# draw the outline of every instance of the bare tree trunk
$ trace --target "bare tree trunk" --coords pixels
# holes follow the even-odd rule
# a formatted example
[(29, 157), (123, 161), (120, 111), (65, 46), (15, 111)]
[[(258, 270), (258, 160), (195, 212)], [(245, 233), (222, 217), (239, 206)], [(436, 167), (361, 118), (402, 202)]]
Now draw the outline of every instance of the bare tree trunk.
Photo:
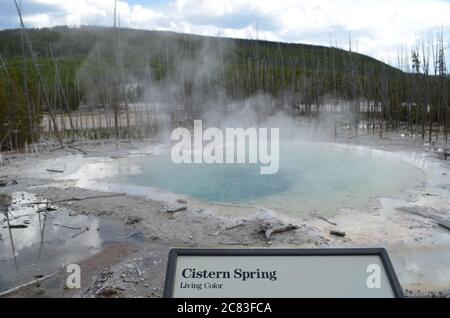
[[(62, 83), (59, 68), (56, 60), (54, 56), (51, 44), (50, 43), (49, 48), (50, 54), (54, 65), (56, 81), (61, 91), (63, 101), (65, 108), (65, 110), (69, 118), (70, 128), (71, 126), (72, 137), (74, 140), (75, 136), (75, 130), (71, 114), (69, 102)], [(65, 123), (65, 119), (64, 117), (64, 121)]]
[(23, 31), (24, 37), (27, 44), (30, 56), (35, 67), (39, 82), (40, 82), (44, 97), (46, 103), (48, 107), (50, 116), (53, 123), (55, 134), (61, 146), (64, 147), (63, 139), (61, 137), (56, 120), (52, 104), (51, 104), (49, 96), (38, 64), (34, 53), (30, 39), (28, 37), (25, 26), (23, 21), (22, 14), (21, 10), (18, 4), (17, 0), (14, 0), (17, 12), (20, 20), (20, 24)]

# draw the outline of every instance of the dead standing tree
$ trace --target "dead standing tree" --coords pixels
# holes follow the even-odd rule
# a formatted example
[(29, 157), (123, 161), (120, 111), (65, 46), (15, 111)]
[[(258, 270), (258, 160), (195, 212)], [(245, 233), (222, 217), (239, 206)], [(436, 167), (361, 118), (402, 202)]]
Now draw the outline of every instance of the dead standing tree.
[(64, 147), (64, 143), (59, 130), (58, 127), (52, 103), (50, 101), (49, 95), (38, 63), (36, 59), (36, 55), (33, 50), (32, 45), (27, 33), (26, 28), (23, 21), (22, 12), (17, 0), (13, 0), (19, 17), (21, 29), (22, 29), (24, 39), (27, 47), (34, 67), (38, 78), (38, 81), (42, 90), (45, 104), (46, 103), (56, 136), (61, 147)]
[[(72, 136), (73, 140), (75, 136), (75, 129), (71, 113), (69, 102), (66, 94), (64, 88), (61, 78), (61, 77), (58, 64), (53, 53), (53, 50), (51, 44), (49, 46), (49, 51), (54, 65), (55, 73), (55, 82), (56, 80), (55, 86), (59, 89), (56, 89), (56, 91), (60, 90), (61, 91), (62, 99), (65, 109), (69, 119), (70, 127), (72, 132)], [(64, 120), (65, 122), (65, 117)]]
[(117, 0), (115, 0), (114, 5), (114, 19), (113, 26), (114, 30), (113, 53), (114, 56), (113, 61), (114, 65), (113, 66), (113, 72), (112, 76), (113, 78), (113, 82), (111, 96), (111, 102), (114, 115), (114, 126), (115, 136), (117, 139), (121, 139), (120, 130), (120, 101), (119, 72), (117, 71), (118, 65), (118, 56), (119, 58), (118, 49), (118, 45), (119, 35), (117, 27)]
[(36, 151), (36, 139), (38, 135), (38, 129), (35, 120), (35, 115), (36, 111), (34, 105), (33, 100), (31, 96), (28, 83), (28, 79), (26, 57), (26, 52), (24, 35), (24, 31), (22, 28), (21, 33), (21, 44), (22, 54), (23, 72), (23, 76), (24, 94), (26, 98), (27, 104), (27, 112), (29, 123), (29, 131), (31, 139), (32, 144), (32, 148)]

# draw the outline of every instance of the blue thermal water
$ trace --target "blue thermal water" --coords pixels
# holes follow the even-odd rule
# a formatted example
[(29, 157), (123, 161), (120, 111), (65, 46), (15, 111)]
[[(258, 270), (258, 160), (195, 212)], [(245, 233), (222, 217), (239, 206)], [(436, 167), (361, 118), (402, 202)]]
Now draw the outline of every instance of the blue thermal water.
[(260, 175), (260, 164), (186, 164), (176, 165), (171, 160), (169, 152), (137, 159), (132, 163), (141, 167), (140, 175), (122, 176), (115, 180), (123, 184), (155, 187), (210, 202), (243, 203), (264, 203), (265, 206), (277, 208), (283, 205), (293, 207), (351, 207), (358, 203), (363, 203), (372, 197), (393, 195), (395, 192), (418, 185), (423, 177), (420, 170), (404, 162), (368, 152), (355, 151), (348, 148), (324, 144), (304, 143), (286, 143), (280, 145), (280, 169), (276, 175)]

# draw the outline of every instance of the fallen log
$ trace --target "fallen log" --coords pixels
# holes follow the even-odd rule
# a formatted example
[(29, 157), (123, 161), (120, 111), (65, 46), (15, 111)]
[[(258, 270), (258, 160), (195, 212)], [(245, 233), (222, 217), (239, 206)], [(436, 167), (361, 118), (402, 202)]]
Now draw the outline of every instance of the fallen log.
[(142, 234), (142, 232), (132, 232), (132, 233), (118, 237), (117, 240), (123, 240), (139, 234)]
[(48, 212), (56, 211), (57, 209), (53, 207), (48, 207), (48, 206), (42, 209), (39, 209), (35, 212), (39, 213)]
[(23, 224), (21, 225), (9, 225), (8, 227), (11, 229), (24, 229), (28, 228), (28, 226)]
[(245, 221), (239, 221), (241, 222), (236, 222), (236, 224), (231, 225), (223, 227), (223, 230), (230, 230), (243, 226), (247, 225)]
[(443, 220), (439, 221), (438, 220), (438, 225), (450, 231), (450, 222)]
[(74, 146), (70, 145), (66, 146), (71, 149), (75, 150), (85, 155), (87, 155), (87, 153), (83, 150)]
[(330, 233), (332, 235), (341, 237), (345, 237), (346, 233), (341, 231), (333, 230), (331, 230)]
[(317, 218), (324, 221), (329, 224), (332, 225), (337, 226), (337, 223), (332, 222), (325, 218), (326, 217), (318, 216)]
[(0, 180), (0, 187), (5, 187), (13, 185), (17, 185), (19, 183), (15, 180)]
[(92, 196), (81, 198), (71, 197), (73, 198), (59, 200), (52, 202), (54, 203), (58, 203), (72, 201), (81, 201), (93, 199), (106, 198), (110, 198), (115, 197), (124, 196), (127, 194), (125, 193), (121, 193), (117, 194), (112, 194), (104, 195)]
[(64, 171), (62, 170), (48, 169), (46, 169), (47, 172), (56, 173), (64, 173)]
[(76, 237), (89, 231), (90, 229), (90, 228), (86, 226), (86, 228), (82, 231), (72, 236), (71, 238), (76, 238)]
[(40, 201), (36, 202), (26, 203), (26, 205), (34, 205), (49, 204), (53, 204), (65, 202), (74, 201), (80, 201), (93, 199), (108, 198), (117, 197), (126, 195), (126, 193), (121, 193), (117, 194), (112, 194), (104, 195), (92, 196), (80, 198), (75, 197), (53, 201)]
[(177, 206), (173, 207), (168, 207), (166, 210), (167, 213), (174, 213), (183, 211), (187, 210), (187, 206), (182, 206), (176, 207)]
[(299, 229), (299, 226), (298, 226), (290, 224), (288, 225), (283, 227), (272, 229), (271, 226), (267, 226), (269, 227), (265, 230), (264, 234), (267, 241), (270, 241), (272, 237), (274, 234), (278, 234)]
[(54, 226), (60, 227), (72, 230), (80, 230), (83, 228), (79, 227), (74, 227), (63, 225), (59, 225), (61, 224), (54, 223)]

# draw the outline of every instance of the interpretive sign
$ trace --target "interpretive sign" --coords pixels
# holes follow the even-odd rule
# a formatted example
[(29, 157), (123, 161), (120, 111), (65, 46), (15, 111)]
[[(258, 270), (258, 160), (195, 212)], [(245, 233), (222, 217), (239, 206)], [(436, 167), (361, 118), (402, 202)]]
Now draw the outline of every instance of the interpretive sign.
[(164, 296), (178, 298), (346, 298), (350, 297), (359, 298), (391, 298), (404, 296), (392, 265), (385, 249), (257, 249), (239, 250), (219, 249), (215, 250), (195, 249), (174, 249), (170, 251), (167, 270)]

